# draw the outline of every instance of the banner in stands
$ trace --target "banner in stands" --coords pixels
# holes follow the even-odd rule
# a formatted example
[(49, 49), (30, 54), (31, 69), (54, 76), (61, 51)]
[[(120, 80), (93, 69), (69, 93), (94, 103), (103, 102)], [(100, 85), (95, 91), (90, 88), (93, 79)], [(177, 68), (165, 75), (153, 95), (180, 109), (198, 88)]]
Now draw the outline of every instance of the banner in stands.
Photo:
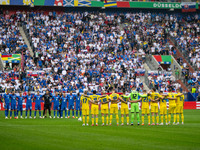
[(156, 59), (159, 64), (171, 64), (172, 60), (171, 55), (154, 55), (152, 56)]
[(0, 54), (1, 60), (2, 58), (3, 63), (20, 63), (21, 57), (21, 55), (19, 54)]

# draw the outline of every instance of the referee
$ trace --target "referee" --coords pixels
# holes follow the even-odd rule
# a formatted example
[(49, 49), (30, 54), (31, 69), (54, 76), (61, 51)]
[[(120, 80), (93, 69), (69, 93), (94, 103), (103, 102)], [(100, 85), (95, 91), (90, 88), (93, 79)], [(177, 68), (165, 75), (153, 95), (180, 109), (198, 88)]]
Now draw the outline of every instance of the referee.
[(48, 90), (47, 90), (45, 94), (43, 95), (44, 105), (43, 118), (45, 117), (46, 118), (47, 109), (49, 112), (49, 117), (52, 118), (51, 115), (51, 100), (52, 96), (50, 94)]

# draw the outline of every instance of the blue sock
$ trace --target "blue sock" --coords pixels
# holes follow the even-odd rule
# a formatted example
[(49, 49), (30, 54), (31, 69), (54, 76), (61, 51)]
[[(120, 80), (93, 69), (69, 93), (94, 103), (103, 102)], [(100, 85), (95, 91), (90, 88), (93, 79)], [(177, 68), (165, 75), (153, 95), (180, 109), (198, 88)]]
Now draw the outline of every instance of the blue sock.
[(41, 111), (39, 111), (39, 115), (41, 118)]
[(17, 115), (18, 117), (18, 112), (19, 112), (17, 109)]
[(30, 118), (31, 116), (32, 111), (30, 109)]
[(63, 117), (63, 110), (61, 110), (61, 117)]
[(76, 110), (76, 117), (78, 117), (78, 110)]
[(80, 118), (82, 114), (82, 113), (81, 109), (80, 112)]
[(55, 109), (54, 111), (54, 118), (55, 116)]
[(35, 110), (34, 115), (36, 118), (36, 112)]
[(6, 109), (5, 111), (5, 115), (7, 118), (8, 114), (8, 111)]
[(57, 117), (59, 117), (59, 111), (57, 109)]
[(16, 111), (14, 111), (14, 115), (16, 118)]
[(72, 110), (72, 113), (74, 117), (74, 110)]
[(68, 110), (68, 116), (70, 116), (70, 110)]
[(65, 118), (67, 115), (67, 110), (65, 110)]
[(12, 117), (12, 109), (10, 112), (10, 117)]
[(23, 111), (21, 111), (21, 117), (23, 115)]
[(27, 116), (28, 111), (26, 109), (26, 118)]

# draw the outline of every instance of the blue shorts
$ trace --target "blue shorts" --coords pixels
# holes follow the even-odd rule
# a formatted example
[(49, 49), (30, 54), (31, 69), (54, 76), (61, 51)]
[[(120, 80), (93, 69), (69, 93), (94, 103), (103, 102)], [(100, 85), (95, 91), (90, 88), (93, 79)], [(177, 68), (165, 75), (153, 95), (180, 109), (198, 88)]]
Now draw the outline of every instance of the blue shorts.
[(80, 105), (76, 105), (76, 110), (80, 110)]
[(59, 110), (59, 104), (55, 105), (54, 103), (53, 109), (55, 110)]
[(11, 110), (16, 110), (17, 108), (16, 104), (11, 104)]
[(61, 106), (61, 110), (66, 110), (67, 108), (67, 106)]
[(7, 104), (5, 104), (4, 108), (5, 110), (9, 110), (10, 108), (10, 106), (8, 102)]
[(32, 104), (26, 104), (26, 110), (30, 109), (31, 111), (32, 109)]
[(68, 107), (69, 111), (70, 109), (74, 109), (74, 105), (69, 105)]
[(19, 111), (23, 111), (23, 106), (22, 105), (18, 105), (17, 110)]
[(35, 104), (35, 110), (41, 110), (41, 104)]

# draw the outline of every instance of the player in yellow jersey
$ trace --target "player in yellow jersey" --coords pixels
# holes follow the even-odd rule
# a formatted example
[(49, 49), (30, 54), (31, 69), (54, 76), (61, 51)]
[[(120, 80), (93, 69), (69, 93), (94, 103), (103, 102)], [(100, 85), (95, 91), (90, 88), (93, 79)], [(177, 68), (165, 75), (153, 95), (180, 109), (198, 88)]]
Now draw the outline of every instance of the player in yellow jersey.
[(155, 113), (156, 115), (156, 119), (157, 125), (159, 125), (159, 121), (158, 110), (158, 102), (156, 101), (155, 100), (160, 97), (160, 94), (156, 92), (156, 90), (154, 87), (151, 91), (151, 93), (149, 92), (147, 93), (151, 95), (151, 99), (150, 97), (151, 103), (151, 107), (152, 121), (152, 125), (155, 125)]
[(178, 126), (179, 122), (179, 115), (181, 115), (182, 124), (184, 124), (184, 117), (183, 113), (184, 99), (184, 94), (180, 92), (180, 89), (177, 90), (178, 93), (176, 95), (177, 100), (176, 107), (177, 123)]
[(173, 124), (175, 125), (176, 119), (176, 94), (174, 93), (172, 93), (172, 89), (169, 89), (169, 94), (168, 92), (167, 97), (169, 101), (168, 117), (168, 122), (170, 125), (171, 118), (171, 114), (174, 114), (174, 120)]
[(119, 100), (123, 100), (122, 99), (119, 95), (120, 94), (115, 93), (115, 89), (113, 89), (112, 92), (112, 94), (110, 94), (111, 101), (110, 112), (110, 125), (112, 125), (112, 121), (113, 113), (117, 114), (116, 115), (117, 125), (119, 125), (119, 121), (118, 110), (118, 104)]
[(123, 100), (122, 102), (121, 100), (121, 120), (122, 124), (121, 124), (123, 127), (124, 123), (124, 115), (126, 115), (127, 123), (128, 126), (129, 124), (129, 113), (128, 104), (129, 98), (125, 98), (124, 95), (127, 96), (125, 94), (125, 90), (123, 90), (123, 95), (121, 96)]
[(141, 106), (142, 114), (142, 125), (144, 125), (144, 115), (147, 114), (148, 118), (148, 125), (150, 125), (150, 121), (149, 108), (149, 102), (150, 98), (149, 93), (148, 95), (145, 89), (143, 92), (143, 95), (140, 95), (141, 98), (137, 101), (141, 101), (142, 99), (142, 108)]
[[(90, 98), (88, 97), (84, 97), (86, 96), (82, 95), (80, 101), (81, 104), (80, 104), (82, 108), (83, 121), (83, 125), (81, 126), (85, 126), (85, 120), (87, 116), (87, 124), (86, 124), (88, 127), (89, 119), (89, 104)], [(84, 94), (87, 94), (87, 92), (85, 89)]]
[(156, 98), (158, 99), (154, 101), (160, 100), (160, 113), (161, 121), (160, 125), (164, 125), (163, 120), (164, 122), (164, 117), (165, 115), (165, 119), (166, 125), (168, 125), (167, 121), (168, 123), (167, 116), (167, 105), (166, 100), (167, 102), (167, 96), (163, 94), (163, 91), (159, 91), (161, 92), (159, 93), (161, 97), (160, 98)]
[(108, 116), (108, 108), (109, 110), (108, 104), (110, 101), (111, 100), (109, 96), (104, 94), (106, 93), (105, 92), (104, 90), (102, 93), (102, 94), (106, 96), (100, 98), (101, 106), (102, 122), (102, 126), (104, 126), (105, 114), (106, 116), (106, 125), (108, 125), (108, 119), (109, 121)]

